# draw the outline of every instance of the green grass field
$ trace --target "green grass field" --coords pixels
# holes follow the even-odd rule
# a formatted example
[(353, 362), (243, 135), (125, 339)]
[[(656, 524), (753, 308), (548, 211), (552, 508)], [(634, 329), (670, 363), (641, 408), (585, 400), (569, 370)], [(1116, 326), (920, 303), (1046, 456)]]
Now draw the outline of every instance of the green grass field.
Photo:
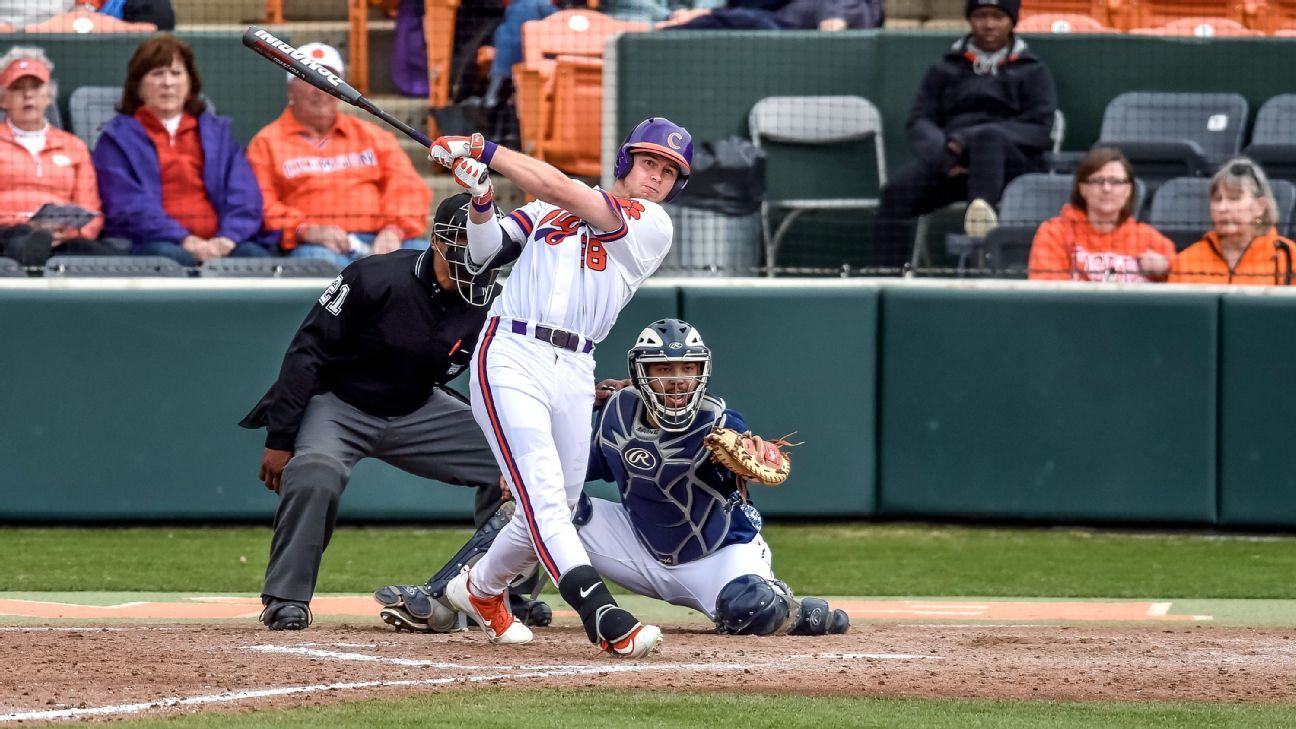
[(1296, 714), (1290, 707), (1193, 704), (1018, 702), (890, 699), (632, 692), (488, 689), (468, 693), (452, 692), (399, 701), (364, 701), (335, 706), (233, 715), (205, 715), (132, 722), (131, 727), (210, 727), (222, 729), (312, 727), (429, 727), (429, 717), (434, 715), (438, 726), (483, 729), (563, 729), (592, 726), (601, 729), (720, 729), (781, 729), (788, 727), (891, 729), (898, 727), (989, 729), (1071, 729), (1101, 727), (1133, 729), (1246, 727), (1252, 729), (1292, 727)]
[[(999, 529), (905, 525), (770, 525), (765, 533), (775, 552), (775, 570), (801, 594), (860, 596), (966, 596), (1046, 598), (1153, 598), (1269, 606), (1271, 622), (1296, 623), (1290, 606), (1277, 601), (1296, 599), (1296, 538), (1107, 532), (1063, 529)], [(535, 728), (587, 726), (593, 715), (599, 727), (933, 727), (1123, 727), (1296, 727), (1296, 707), (1285, 705), (1171, 704), (1148, 702), (1063, 703), (698, 694), (574, 691), (491, 688), (471, 691), (453, 690), (404, 700), (355, 702), (323, 707), (129, 721), (137, 726), (266, 727), (427, 726), (429, 715), (445, 726)], [(271, 536), (268, 528), (159, 528), (81, 529), (8, 528), (0, 531), (0, 592), (191, 592), (257, 594)], [(367, 593), (381, 584), (423, 581), (471, 533), (466, 529), (349, 528), (339, 530), (326, 556), (319, 591), (323, 593)]]
[[(1138, 534), (1058, 529), (1004, 529), (895, 525), (771, 525), (763, 532), (773, 549), (776, 573), (802, 594), (874, 596), (979, 596), (1081, 598), (1296, 599), (1296, 538), (1203, 536), (1171, 533)], [(218, 592), (257, 593), (261, 585), (270, 539), (269, 528), (182, 528), (66, 529), (9, 528), (0, 531), (0, 592), (69, 591)], [(470, 534), (468, 529), (339, 528), (325, 556), (318, 591), (324, 593), (366, 593), (383, 584), (420, 582), (442, 565)]]

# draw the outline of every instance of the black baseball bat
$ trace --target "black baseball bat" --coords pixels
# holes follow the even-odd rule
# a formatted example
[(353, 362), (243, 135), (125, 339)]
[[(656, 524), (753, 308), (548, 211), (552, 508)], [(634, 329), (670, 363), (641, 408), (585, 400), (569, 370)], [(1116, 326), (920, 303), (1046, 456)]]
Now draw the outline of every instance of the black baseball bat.
[(274, 62), (302, 80), (343, 101), (366, 111), (392, 126), (426, 147), (431, 147), (433, 141), (424, 133), (410, 126), (378, 107), (329, 69), (267, 31), (256, 26), (249, 26), (243, 37), (243, 44), (264, 57)]

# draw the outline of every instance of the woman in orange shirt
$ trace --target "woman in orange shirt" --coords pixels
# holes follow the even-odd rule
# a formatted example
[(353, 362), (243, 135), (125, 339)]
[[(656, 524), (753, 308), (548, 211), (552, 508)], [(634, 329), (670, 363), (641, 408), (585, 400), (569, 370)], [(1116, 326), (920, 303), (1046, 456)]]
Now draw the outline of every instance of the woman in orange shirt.
[(1212, 179), (1210, 187), (1210, 210), (1213, 227), (1202, 239), (1179, 254), (1171, 270), (1171, 283), (1201, 283), (1251, 285), (1291, 285), (1293, 242), (1278, 235), (1275, 225), (1278, 221), (1277, 204), (1264, 171), (1248, 158), (1237, 158), (1225, 164)]
[(1032, 243), (1029, 261), (1029, 279), (1036, 280), (1133, 281), (1164, 281), (1176, 254), (1173, 242), (1149, 225), (1134, 220), (1135, 190), (1133, 170), (1127, 158), (1116, 148), (1100, 147), (1092, 150), (1079, 162), (1069, 203), (1063, 207), (1059, 215), (1041, 224)]
[[(43, 266), (51, 254), (68, 255), (115, 254), (113, 246), (96, 240), (103, 225), (95, 173), (87, 146), (74, 135), (47, 123), (46, 112), (56, 93), (52, 61), (37, 47), (13, 47), (0, 58), (0, 109), (5, 113), (0, 125), (0, 256), (16, 259), (25, 266)], [(74, 205), (93, 217), (71, 228), (72, 220), (35, 216), (46, 203), (61, 206)]]

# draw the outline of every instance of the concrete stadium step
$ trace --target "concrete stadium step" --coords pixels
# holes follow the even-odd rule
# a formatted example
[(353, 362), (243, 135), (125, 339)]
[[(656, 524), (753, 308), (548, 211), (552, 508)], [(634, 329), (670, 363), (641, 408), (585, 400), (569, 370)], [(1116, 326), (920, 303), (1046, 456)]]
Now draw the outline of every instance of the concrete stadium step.
[[(265, 20), (266, 0), (172, 0), (178, 24), (213, 23), (258, 23)], [(283, 0), (284, 19), (294, 21), (346, 21), (348, 17), (347, 0)]]
[[(421, 131), (425, 132), (428, 118), (428, 102), (426, 98), (400, 96), (396, 94), (372, 93), (365, 96), (374, 104), (398, 119)], [(383, 125), (377, 118), (365, 111), (349, 105), (343, 105), (342, 109), (344, 113)]]
[(258, 24), (265, 20), (266, 0), (171, 0), (176, 14), (177, 30), (195, 25), (216, 24)]
[[(218, 32), (241, 33), (246, 30), (248, 24), (256, 24), (298, 46), (311, 42), (321, 42), (337, 47), (345, 60), (349, 60), (349, 47), (350, 27), (344, 16), (342, 20), (290, 20), (280, 24), (267, 24), (263, 22), (264, 4), (250, 20), (231, 20), (228, 14), (220, 21), (191, 22), (186, 19), (177, 24), (177, 32)], [(369, 59), (369, 96), (388, 94), (395, 94), (397, 90), (392, 79), (391, 62), (395, 38), (395, 21), (378, 14), (371, 14), (367, 24)]]

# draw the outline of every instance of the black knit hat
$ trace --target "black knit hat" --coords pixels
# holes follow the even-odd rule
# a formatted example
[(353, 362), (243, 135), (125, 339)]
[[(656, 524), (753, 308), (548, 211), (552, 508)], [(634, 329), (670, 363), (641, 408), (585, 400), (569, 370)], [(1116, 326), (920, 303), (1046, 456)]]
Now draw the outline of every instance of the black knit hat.
[(1019, 15), (1020, 5), (1020, 0), (967, 0), (965, 10), (965, 17), (969, 18), (976, 9), (983, 7), (994, 7), (999, 9), (1006, 13), (1010, 18), (1014, 26), (1017, 24)]

